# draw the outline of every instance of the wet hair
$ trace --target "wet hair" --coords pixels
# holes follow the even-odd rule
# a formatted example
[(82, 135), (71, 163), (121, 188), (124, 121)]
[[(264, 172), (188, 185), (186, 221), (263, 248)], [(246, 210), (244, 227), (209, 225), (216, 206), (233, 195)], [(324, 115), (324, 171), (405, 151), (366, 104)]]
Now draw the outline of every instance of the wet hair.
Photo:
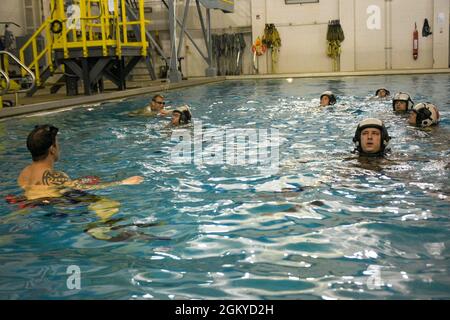
[(186, 110), (182, 111), (182, 112), (178, 110), (174, 110), (173, 113), (177, 113), (181, 115), (180, 116), (179, 124), (186, 124), (190, 122), (191, 120), (191, 114), (190, 112)]
[(385, 88), (380, 88), (376, 91), (375, 96), (378, 96), (381, 90), (382, 92), (382, 90), (385, 91), (386, 95), (386, 96), (390, 96), (391, 92), (390, 94), (390, 91)]
[(159, 98), (164, 99), (164, 97), (162, 95), (158, 94), (156, 95), (155, 95), (151, 98), (153, 99), (151, 100), (156, 102), (156, 99)]
[(56, 136), (59, 129), (51, 125), (36, 125), (34, 129), (30, 132), (27, 138), (27, 147), (30, 152), (32, 156), (33, 161), (39, 161), (44, 159), (48, 156), (50, 147), (52, 146), (56, 146)]

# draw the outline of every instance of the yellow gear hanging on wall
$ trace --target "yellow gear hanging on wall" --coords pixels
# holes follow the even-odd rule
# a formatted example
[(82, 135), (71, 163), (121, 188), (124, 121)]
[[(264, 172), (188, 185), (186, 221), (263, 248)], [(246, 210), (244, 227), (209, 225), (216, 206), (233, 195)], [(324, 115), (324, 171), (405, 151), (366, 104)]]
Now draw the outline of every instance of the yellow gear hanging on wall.
[(263, 39), (262, 41), (265, 46), (269, 49), (271, 49), (271, 57), (272, 69), (272, 73), (276, 73), (276, 67), (278, 62), (278, 58), (280, 50), (281, 44), (281, 39), (279, 33), (274, 24), (266, 24), (265, 27)]
[(341, 49), (341, 44), (345, 39), (344, 33), (339, 20), (334, 20), (329, 22), (328, 26), (327, 35), (327, 55), (333, 59), (333, 71), (339, 71), (339, 61), (342, 50)]

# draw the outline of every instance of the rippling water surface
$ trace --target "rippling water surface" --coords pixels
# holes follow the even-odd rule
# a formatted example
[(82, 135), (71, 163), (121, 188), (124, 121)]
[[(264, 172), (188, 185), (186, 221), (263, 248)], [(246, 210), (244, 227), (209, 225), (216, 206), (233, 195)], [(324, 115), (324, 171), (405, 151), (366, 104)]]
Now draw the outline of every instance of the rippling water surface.
[[(51, 123), (60, 128), (61, 159), (56, 167), (73, 177), (98, 174), (105, 182), (141, 174), (146, 180), (140, 186), (125, 186), (93, 192), (98, 195), (121, 203), (120, 211), (107, 223), (101, 222), (86, 205), (65, 206), (59, 205), (24, 210), (0, 201), (0, 298), (7, 299), (359, 299), (385, 299), (450, 298), (450, 232), (449, 138), (450, 134), (450, 75), (424, 75), (310, 79), (228, 82), (166, 92), (170, 105), (190, 103), (196, 122), (201, 121), (204, 128), (219, 131), (236, 128), (279, 129), (280, 163), (278, 172), (266, 171), (255, 165), (205, 164), (177, 164), (170, 161), (171, 150), (176, 146), (169, 130), (164, 128), (168, 120), (129, 118), (125, 112), (141, 107), (149, 100), (149, 96), (52, 113), (10, 119), (0, 122), (0, 195), (21, 193), (15, 181), (20, 170), (31, 161), (24, 142), (28, 133), (36, 123)], [(392, 114), (391, 101), (376, 101), (368, 99), (381, 85), (394, 91), (409, 91), (416, 102), (431, 101), (440, 108), (442, 120), (440, 126), (428, 132), (406, 126), (406, 118)], [(378, 117), (385, 121), (392, 137), (390, 160), (363, 162), (352, 158), (352, 138), (357, 122), (367, 117)], [(117, 227), (116, 234), (126, 232), (132, 238), (115, 242), (99, 240), (84, 231), (94, 224), (100, 228)], [(325, 110), (318, 110), (318, 95), (329, 88), (339, 96), (338, 105)], [(72, 264), (81, 268), (81, 290), (68, 290), (66, 269)]]

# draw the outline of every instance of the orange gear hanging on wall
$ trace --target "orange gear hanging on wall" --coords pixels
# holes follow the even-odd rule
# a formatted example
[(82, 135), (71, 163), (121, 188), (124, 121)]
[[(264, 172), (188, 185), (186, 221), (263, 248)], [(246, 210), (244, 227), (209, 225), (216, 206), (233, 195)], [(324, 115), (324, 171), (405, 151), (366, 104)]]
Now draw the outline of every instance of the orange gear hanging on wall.
[(264, 45), (263, 45), (261, 40), (260, 37), (258, 37), (255, 42), (255, 43), (252, 47), (252, 52), (258, 56), (260, 56), (264, 54), (267, 50), (267, 47)]

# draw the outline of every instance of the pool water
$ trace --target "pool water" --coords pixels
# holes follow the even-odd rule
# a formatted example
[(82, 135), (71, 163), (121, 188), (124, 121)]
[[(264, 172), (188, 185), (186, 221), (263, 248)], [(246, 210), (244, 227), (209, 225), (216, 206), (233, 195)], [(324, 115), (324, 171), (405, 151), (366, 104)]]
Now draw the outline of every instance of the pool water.
[[(26, 136), (35, 124), (51, 123), (60, 128), (61, 159), (55, 167), (74, 177), (97, 175), (105, 182), (141, 174), (146, 180), (139, 186), (123, 186), (90, 192), (121, 203), (120, 211), (107, 222), (100, 220), (87, 204), (55, 205), (19, 210), (17, 206), (0, 200), (0, 298), (7, 299), (450, 299), (450, 201), (449, 166), (450, 108), (450, 75), (419, 75), (249, 81), (231, 81), (165, 92), (170, 105), (190, 104), (196, 122), (201, 121), (204, 128), (221, 131), (236, 128), (278, 129), (279, 163), (277, 172), (264, 171), (256, 165), (176, 163), (171, 161), (171, 151), (177, 144), (166, 125), (170, 119), (129, 118), (125, 112), (144, 106), (151, 98), (147, 96), (0, 121), (0, 195), (21, 194), (16, 182), (18, 174), (31, 160), (25, 144)], [(442, 121), (438, 127), (425, 131), (406, 126), (406, 117), (393, 114), (391, 102), (368, 99), (378, 87), (410, 92), (415, 102), (430, 101), (439, 107)], [(352, 155), (352, 139), (357, 123), (367, 117), (378, 117), (386, 122), (391, 137), (389, 160), (360, 161)], [(85, 231), (93, 227), (130, 236), (118, 241), (100, 240)], [(337, 106), (318, 110), (320, 92), (331, 89), (339, 96)], [(67, 268), (74, 265), (80, 268), (81, 289), (69, 290)]]

